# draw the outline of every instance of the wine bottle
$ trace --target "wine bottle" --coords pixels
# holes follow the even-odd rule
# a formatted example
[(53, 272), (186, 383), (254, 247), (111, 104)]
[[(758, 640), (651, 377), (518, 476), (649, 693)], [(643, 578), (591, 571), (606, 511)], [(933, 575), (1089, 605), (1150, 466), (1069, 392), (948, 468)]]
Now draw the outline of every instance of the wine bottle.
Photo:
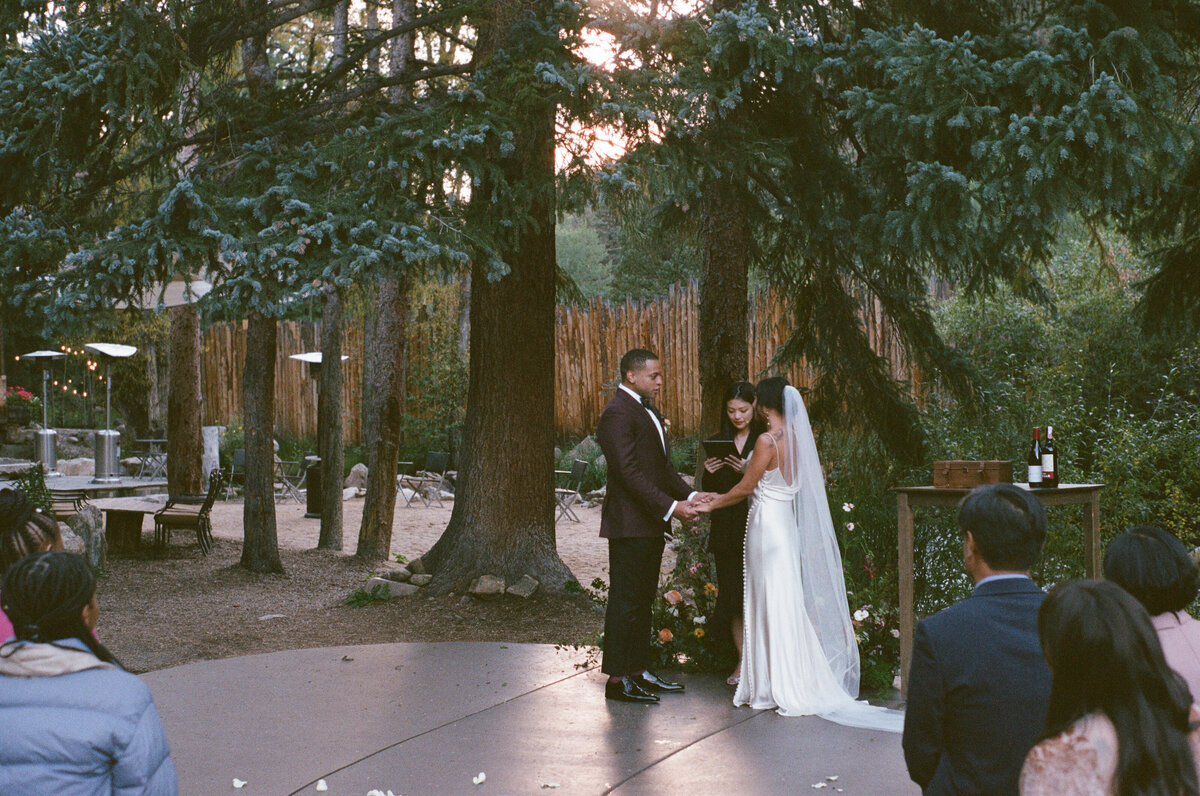
[(1034, 427), (1033, 432), (1033, 440), (1027, 460), (1028, 464), (1028, 482), (1029, 486), (1034, 488), (1043, 486), (1043, 475), (1042, 448), (1040, 440), (1040, 427)]
[(1045, 441), (1041, 448), (1042, 472), (1042, 486), (1050, 488), (1059, 486), (1056, 450), (1053, 440), (1053, 426), (1047, 426), (1046, 437)]

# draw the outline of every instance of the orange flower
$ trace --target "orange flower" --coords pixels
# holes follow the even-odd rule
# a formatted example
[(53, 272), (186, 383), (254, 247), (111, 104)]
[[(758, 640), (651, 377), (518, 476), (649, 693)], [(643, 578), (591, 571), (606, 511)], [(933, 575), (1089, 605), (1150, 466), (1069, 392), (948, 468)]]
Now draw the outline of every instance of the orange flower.
[(718, 593), (718, 589), (716, 585), (710, 582), (709, 582), (704, 585), (704, 593), (711, 595), (715, 595)]
[(673, 634), (669, 628), (664, 628), (659, 631), (658, 636), (659, 641), (663, 643), (667, 643), (673, 640)]
[(705, 634), (704, 628), (700, 627), (696, 627), (693, 632), (696, 638), (703, 638)]
[(682, 594), (676, 590), (672, 590), (667, 592), (663, 595), (665, 600), (672, 605), (676, 605), (683, 600)]

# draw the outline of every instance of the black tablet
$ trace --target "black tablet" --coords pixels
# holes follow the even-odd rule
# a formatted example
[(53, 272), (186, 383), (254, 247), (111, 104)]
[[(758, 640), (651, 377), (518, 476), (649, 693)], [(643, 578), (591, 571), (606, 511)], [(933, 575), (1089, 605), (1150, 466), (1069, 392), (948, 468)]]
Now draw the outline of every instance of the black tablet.
[(709, 439), (702, 442), (707, 458), (718, 458), (723, 459), (729, 456), (740, 457), (740, 453), (737, 447), (733, 441), (728, 439)]

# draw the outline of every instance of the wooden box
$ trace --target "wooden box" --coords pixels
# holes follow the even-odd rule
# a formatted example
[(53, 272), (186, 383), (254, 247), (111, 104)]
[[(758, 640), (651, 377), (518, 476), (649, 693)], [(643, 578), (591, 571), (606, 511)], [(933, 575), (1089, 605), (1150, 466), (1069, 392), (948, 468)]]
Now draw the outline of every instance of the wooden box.
[(933, 486), (943, 488), (972, 488), (979, 485), (1003, 482), (1012, 482), (1012, 460), (991, 460), (989, 461), (936, 461), (933, 465)]

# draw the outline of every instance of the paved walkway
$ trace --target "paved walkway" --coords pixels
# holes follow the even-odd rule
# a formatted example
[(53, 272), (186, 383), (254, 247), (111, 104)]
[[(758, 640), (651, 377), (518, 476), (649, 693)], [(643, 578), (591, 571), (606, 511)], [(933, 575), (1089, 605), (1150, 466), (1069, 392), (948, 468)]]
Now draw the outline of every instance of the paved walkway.
[[(713, 675), (681, 675), (689, 692), (649, 706), (607, 702), (602, 696), (603, 676), (595, 669), (577, 668), (581, 655), (544, 645), (464, 643), (393, 644), (296, 650), (191, 664), (144, 674), (164, 719), (183, 794), (309, 794), (325, 778), (329, 796), (362, 796), (372, 789), (401, 796), (453, 794), (689, 794), (794, 794), (799, 793), (918, 794), (906, 774), (898, 735), (845, 728), (814, 718), (783, 718), (768, 712), (731, 707), (731, 689)], [(240, 791), (233, 788), (235, 777), (247, 783)], [(472, 783), (482, 771), (486, 781)]]

